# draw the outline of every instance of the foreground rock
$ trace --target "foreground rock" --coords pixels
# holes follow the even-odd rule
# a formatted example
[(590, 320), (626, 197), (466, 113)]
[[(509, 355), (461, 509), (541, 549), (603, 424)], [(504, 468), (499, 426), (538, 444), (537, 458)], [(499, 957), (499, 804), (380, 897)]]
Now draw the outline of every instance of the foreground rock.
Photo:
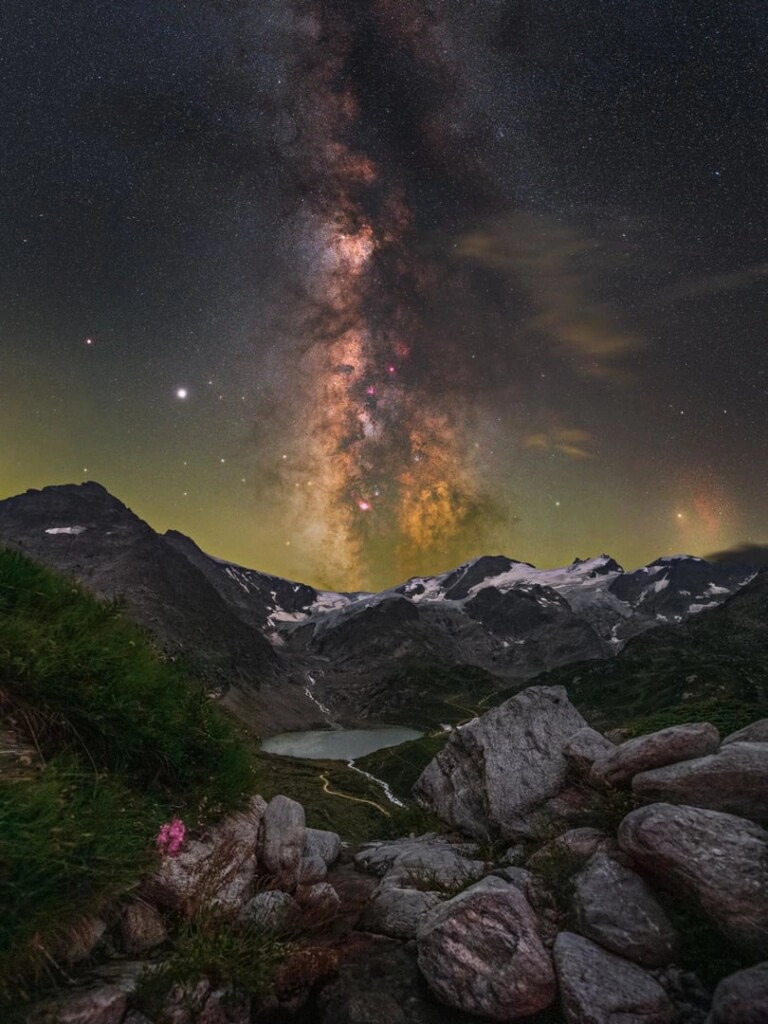
[(514, 887), (496, 878), (485, 878), (478, 886), (474, 886), (445, 903), (433, 912), (417, 933), (418, 964), (430, 988), (439, 1000), (449, 1007), (496, 1021), (507, 1021), (535, 1013), (551, 1005), (557, 992), (551, 961), (542, 944), (535, 915), (524, 896)]
[(289, 925), (298, 919), (299, 911), (298, 903), (288, 894), (277, 890), (273, 890), (258, 893), (245, 905), (240, 914), (241, 919), (255, 925), (276, 930)]
[(617, 863), (602, 852), (592, 857), (584, 870), (575, 878), (574, 911), (578, 931), (608, 950), (643, 966), (659, 967), (672, 962), (678, 943), (676, 932), (649, 887), (638, 875)]
[(676, 1024), (677, 1013), (665, 990), (651, 975), (634, 964), (603, 949), (586, 938), (563, 931), (557, 936), (553, 951), (564, 1015), (568, 1024)]
[(579, 777), (587, 775), (595, 761), (611, 752), (616, 747), (613, 743), (593, 728), (586, 726), (575, 733), (564, 747), (564, 754), (570, 770), (574, 776)]
[(630, 813), (621, 823), (618, 834), (619, 847), (632, 857), (641, 872), (677, 893), (690, 897), (719, 930), (743, 949), (758, 955), (768, 947), (768, 832), (746, 819), (706, 809), (666, 804), (653, 804)]
[(259, 851), (261, 864), (266, 872), (271, 875), (281, 889), (291, 892), (295, 890), (299, 881), (300, 870), (306, 842), (305, 811), (302, 805), (289, 797), (278, 795), (270, 801), (264, 812)]
[(752, 723), (742, 729), (728, 735), (722, 742), (722, 746), (737, 742), (753, 742), (768, 743), (768, 718), (763, 718)]
[(162, 917), (154, 907), (142, 902), (136, 902), (125, 907), (122, 911), (120, 923), (120, 931), (124, 952), (133, 955), (151, 949), (165, 941), (168, 935)]
[(673, 726), (653, 733), (631, 739), (596, 760), (589, 774), (589, 780), (595, 785), (620, 786), (625, 785), (636, 775), (645, 771), (714, 753), (719, 748), (719, 733), (715, 727), (707, 723), (693, 723)]
[(341, 853), (341, 838), (336, 832), (311, 828), (305, 828), (305, 843), (303, 853), (304, 858), (320, 857), (324, 862), (328, 868), (337, 861)]
[(115, 986), (98, 986), (63, 997), (54, 1002), (41, 1004), (28, 1015), (26, 1024), (118, 1024), (122, 1021), (127, 1007), (128, 997), (123, 990)]
[(152, 899), (160, 905), (189, 915), (201, 906), (219, 906), (226, 910), (238, 910), (250, 899), (257, 870), (257, 842), (267, 803), (259, 796), (253, 796), (245, 811), (228, 817), (201, 839), (186, 842), (178, 856), (165, 858), (147, 888)]
[(414, 787), (414, 794), (420, 803), (463, 832), (481, 838), (498, 833), (507, 838), (529, 835), (533, 832), (531, 813), (542, 804), (558, 794), (566, 782), (567, 764), (563, 750), (572, 736), (588, 724), (568, 699), (563, 687), (531, 687), (480, 717), (454, 731), (443, 749), (425, 769)]
[(768, 822), (768, 743), (754, 742), (732, 742), (713, 755), (642, 773), (634, 778), (631, 788), (640, 797), (649, 801), (685, 804), (721, 811), (764, 823)]
[(474, 849), (473, 844), (456, 844), (430, 834), (421, 837), (366, 844), (354, 858), (357, 868), (382, 878), (384, 884), (405, 888), (447, 888), (471, 883), (485, 873), (486, 863), (472, 856)]
[(431, 911), (442, 902), (442, 897), (436, 892), (390, 886), (384, 886), (379, 889), (365, 911), (358, 925), (358, 929), (405, 940), (414, 939), (419, 928)]
[(720, 982), (715, 991), (707, 1024), (764, 1024), (768, 1019), (768, 961), (735, 973)]

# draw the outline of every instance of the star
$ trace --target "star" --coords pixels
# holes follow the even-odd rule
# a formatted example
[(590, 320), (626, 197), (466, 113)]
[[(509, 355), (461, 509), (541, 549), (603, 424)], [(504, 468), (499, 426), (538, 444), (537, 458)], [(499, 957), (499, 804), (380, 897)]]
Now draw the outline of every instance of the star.
[(178, 387), (175, 393), (176, 397), (181, 400), (185, 400), (188, 396), (189, 392), (186, 387)]

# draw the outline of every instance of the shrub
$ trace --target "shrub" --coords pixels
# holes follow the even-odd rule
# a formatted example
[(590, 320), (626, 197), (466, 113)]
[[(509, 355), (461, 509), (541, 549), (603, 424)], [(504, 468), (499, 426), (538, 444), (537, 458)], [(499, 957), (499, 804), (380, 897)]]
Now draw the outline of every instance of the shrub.
[(9, 997), (26, 975), (35, 978), (56, 955), (58, 944), (79, 918), (100, 911), (104, 904), (129, 887), (152, 862), (151, 835), (156, 826), (157, 810), (113, 779), (100, 778), (78, 769), (77, 764), (60, 759), (47, 765), (39, 778), (0, 781), (0, 999)]
[(230, 723), (180, 667), (161, 660), (142, 631), (123, 618), (117, 605), (100, 604), (66, 578), (11, 552), (0, 550), (0, 714), (15, 734), (35, 745), (42, 768), (5, 772), (0, 778), (0, 999), (15, 1007), (23, 998), (25, 985), (39, 978), (44, 965), (55, 975), (56, 946), (83, 916), (97, 912), (138, 881), (156, 856), (152, 843), (163, 821), (174, 818), (181, 807), (191, 825), (236, 807), (255, 786), (250, 751)]

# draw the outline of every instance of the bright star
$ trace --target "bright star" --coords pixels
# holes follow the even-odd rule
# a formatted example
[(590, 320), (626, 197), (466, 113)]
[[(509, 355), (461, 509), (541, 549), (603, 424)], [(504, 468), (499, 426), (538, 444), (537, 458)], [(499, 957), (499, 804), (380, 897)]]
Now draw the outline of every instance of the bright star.
[(175, 395), (178, 399), (183, 400), (187, 398), (189, 393), (187, 387), (180, 387), (176, 389)]

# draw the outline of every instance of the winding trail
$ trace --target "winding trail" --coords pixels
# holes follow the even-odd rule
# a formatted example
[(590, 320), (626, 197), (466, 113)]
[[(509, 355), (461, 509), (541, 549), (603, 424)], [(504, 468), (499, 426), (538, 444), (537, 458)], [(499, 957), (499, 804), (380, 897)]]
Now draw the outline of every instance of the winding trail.
[(340, 798), (373, 806), (385, 816), (391, 817), (391, 813), (381, 805), (376, 802), (369, 799), (356, 797), (337, 791), (331, 789), (329, 781), (327, 777), (327, 773), (323, 772), (319, 775), (323, 783), (323, 790), (326, 794), (336, 796)]

